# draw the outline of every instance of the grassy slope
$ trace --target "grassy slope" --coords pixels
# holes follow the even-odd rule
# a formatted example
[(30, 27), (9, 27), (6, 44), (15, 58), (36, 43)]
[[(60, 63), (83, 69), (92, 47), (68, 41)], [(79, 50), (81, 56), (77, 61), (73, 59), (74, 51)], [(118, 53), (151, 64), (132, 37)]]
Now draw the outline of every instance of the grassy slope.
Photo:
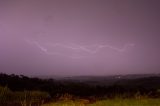
[(52, 103), (44, 105), (42, 106), (160, 106), (160, 99), (113, 99), (111, 100), (106, 100), (98, 101), (92, 104), (84, 105), (84, 103), (78, 101), (74, 102), (72, 101), (60, 102)]

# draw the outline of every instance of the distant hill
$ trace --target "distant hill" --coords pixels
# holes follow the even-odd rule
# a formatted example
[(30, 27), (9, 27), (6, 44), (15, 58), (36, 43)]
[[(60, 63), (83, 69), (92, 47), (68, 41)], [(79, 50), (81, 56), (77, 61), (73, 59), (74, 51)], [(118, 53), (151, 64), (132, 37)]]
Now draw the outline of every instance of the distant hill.
[(160, 74), (153, 74), (133, 75), (123, 75), (103, 76), (82, 76), (68, 77), (54, 78), (56, 79), (50, 78), (47, 79), (43, 78), (42, 79), (35, 77), (29, 77), (22, 75), (15, 75), (13, 74), (9, 75), (2, 73), (0, 75), (0, 85), (2, 86), (6, 86), (13, 91), (17, 91), (34, 90), (43, 91), (47, 92), (53, 97), (57, 97), (57, 95), (62, 95), (66, 93), (72, 94), (73, 95), (82, 97), (95, 96), (104, 97), (102, 96), (108, 97), (113, 96), (119, 94), (123, 94), (127, 95), (132, 96), (137, 92), (139, 92), (143, 94), (149, 94), (156, 97), (157, 95), (156, 91), (159, 91), (160, 87)]

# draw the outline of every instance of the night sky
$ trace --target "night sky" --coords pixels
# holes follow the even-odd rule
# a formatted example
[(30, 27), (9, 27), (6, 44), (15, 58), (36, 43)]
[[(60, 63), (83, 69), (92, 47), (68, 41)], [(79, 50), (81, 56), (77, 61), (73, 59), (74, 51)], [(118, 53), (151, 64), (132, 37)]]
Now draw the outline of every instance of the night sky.
[(160, 73), (160, 0), (0, 0), (0, 72), (11, 74), (11, 73), (29, 75), (58, 75), (62, 76), (69, 75), (100, 75), (123, 74), (137, 74)]

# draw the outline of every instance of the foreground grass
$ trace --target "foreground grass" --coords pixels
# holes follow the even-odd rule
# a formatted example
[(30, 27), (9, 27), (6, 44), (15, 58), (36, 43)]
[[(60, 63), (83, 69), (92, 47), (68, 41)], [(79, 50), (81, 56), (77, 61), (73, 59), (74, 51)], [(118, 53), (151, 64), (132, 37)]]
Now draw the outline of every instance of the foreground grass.
[(42, 105), (43, 106), (160, 106), (160, 99), (148, 99), (150, 98), (146, 99), (122, 99), (118, 98), (120, 99), (110, 99), (106, 100), (98, 101), (92, 104), (86, 104), (80, 101), (61, 101), (53, 103)]
[(160, 99), (123, 99), (125, 100), (119, 99), (115, 99), (113, 100), (107, 100), (99, 101), (93, 104), (87, 106), (160, 106)]

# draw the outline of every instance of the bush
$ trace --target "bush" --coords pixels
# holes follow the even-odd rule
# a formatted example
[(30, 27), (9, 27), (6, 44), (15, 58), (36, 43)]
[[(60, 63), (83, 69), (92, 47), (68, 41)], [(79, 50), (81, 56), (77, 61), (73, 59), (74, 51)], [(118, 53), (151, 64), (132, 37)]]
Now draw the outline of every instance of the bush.
[(48, 99), (49, 97), (50, 99), (50, 95), (46, 92), (36, 91), (27, 91), (19, 92), (21, 91), (16, 92), (12, 92), (8, 87), (1, 87), (0, 85), (0, 105), (14, 104), (18, 104), (22, 106), (32, 106), (33, 103), (34, 105), (35, 106), (40, 105), (44, 103), (44, 101)]

